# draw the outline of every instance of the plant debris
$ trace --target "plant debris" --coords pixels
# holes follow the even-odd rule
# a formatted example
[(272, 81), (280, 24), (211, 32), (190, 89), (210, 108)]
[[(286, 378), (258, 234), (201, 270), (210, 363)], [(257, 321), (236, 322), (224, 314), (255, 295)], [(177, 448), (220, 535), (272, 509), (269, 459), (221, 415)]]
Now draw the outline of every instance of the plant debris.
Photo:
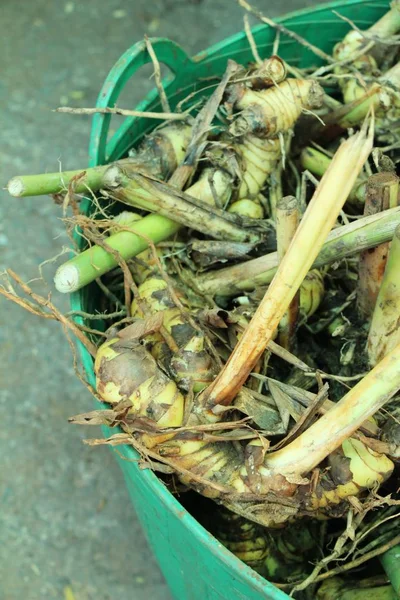
[[(77, 114), (109, 113), (164, 120), (138, 146), (109, 166), (12, 178), (7, 187), (13, 197), (50, 194), (62, 208), (65, 225), (77, 254), (57, 268), (55, 287), (61, 294), (88, 289), (80, 309), (63, 315), (48, 298), (37, 293), (10, 269), (1, 277), (0, 294), (37, 316), (60, 321), (75, 353), (71, 332), (94, 358), (95, 397), (104, 404), (100, 409), (71, 417), (70, 423), (114, 427), (117, 432), (106, 439), (87, 440), (88, 445), (131, 445), (140, 456), (140, 467), (156, 470), (172, 490), (195, 492), (199, 508), (208, 497), (207, 528), (234, 554), (273, 583), (300, 598), (349, 598), (358, 585), (373, 595), (381, 591), (389, 599), (391, 590), (379, 557), (400, 543), (396, 528), (399, 516), (398, 465), (400, 454), (400, 207), (399, 203), (400, 67), (399, 58), (400, 4), (397, 0), (381, 19), (364, 32), (346, 18), (350, 30), (329, 55), (295, 33), (265, 17), (244, 0), (238, 4), (277, 31), (273, 56), (265, 56), (257, 45), (246, 13), (243, 24), (255, 63), (239, 64), (231, 59), (211, 89), (209, 82), (176, 106), (163, 87), (157, 55), (148, 37), (143, 44), (152, 60), (162, 113), (108, 108), (56, 109)], [(280, 36), (289, 36), (325, 63), (318, 68), (293, 68), (279, 57)]]

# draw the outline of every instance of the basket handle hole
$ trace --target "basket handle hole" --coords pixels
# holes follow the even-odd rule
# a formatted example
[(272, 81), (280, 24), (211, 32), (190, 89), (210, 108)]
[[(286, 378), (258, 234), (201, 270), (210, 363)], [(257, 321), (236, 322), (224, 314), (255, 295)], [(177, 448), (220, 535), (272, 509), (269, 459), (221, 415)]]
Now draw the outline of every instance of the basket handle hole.
[[(121, 91), (116, 104), (117, 108), (134, 110), (143, 100), (156, 86), (153, 65), (150, 63), (142, 66), (135, 74), (135, 77), (130, 79)], [(161, 83), (162, 82), (164, 89), (168, 83), (174, 79), (174, 73), (168, 66), (160, 62)], [(118, 115), (114, 115), (111, 119), (108, 135), (108, 139), (114, 135), (120, 126), (124, 117)], [(170, 110), (174, 110), (173, 105)], [(162, 110), (161, 106), (158, 110)]]

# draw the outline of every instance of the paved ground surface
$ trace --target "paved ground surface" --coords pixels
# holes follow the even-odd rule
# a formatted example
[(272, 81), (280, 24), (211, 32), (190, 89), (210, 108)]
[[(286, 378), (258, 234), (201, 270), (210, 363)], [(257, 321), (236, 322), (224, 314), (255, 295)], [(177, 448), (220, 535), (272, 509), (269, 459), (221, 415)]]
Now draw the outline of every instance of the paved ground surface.
[[(67, 416), (91, 409), (91, 399), (73, 374), (69, 348), (58, 326), (35, 318), (0, 299), (0, 395), (2, 426), (0, 430), (0, 596), (1, 600), (40, 600), (63, 597), (68, 586), (77, 600), (168, 600), (169, 592), (145, 542), (118, 468), (110, 452), (103, 448), (90, 449), (81, 443), (82, 438), (95, 433), (67, 425)], [(59, 160), (64, 168), (85, 167), (90, 123), (88, 118), (54, 114), (49, 110), (61, 104), (94, 106), (97, 94), (109, 69), (125, 49), (147, 33), (172, 38), (192, 54), (242, 28), (242, 12), (233, 0), (136, 0), (124, 3), (118, 0), (98, 1), (2, 0), (0, 50), (2, 67), (0, 81), (1, 111), (0, 186), (15, 174), (57, 170)], [(0, 271), (10, 266), (26, 279), (36, 277), (38, 264), (58, 253), (67, 242), (57, 208), (46, 198), (12, 200), (1, 191), (0, 214)], [(305, 6), (308, 0), (274, 0), (261, 3), (272, 16)], [(124, 107), (134, 106), (151, 84), (139, 75), (125, 97)], [(58, 305), (66, 311), (66, 298), (57, 298)], [(50, 282), (53, 270), (51, 266), (45, 271)]]

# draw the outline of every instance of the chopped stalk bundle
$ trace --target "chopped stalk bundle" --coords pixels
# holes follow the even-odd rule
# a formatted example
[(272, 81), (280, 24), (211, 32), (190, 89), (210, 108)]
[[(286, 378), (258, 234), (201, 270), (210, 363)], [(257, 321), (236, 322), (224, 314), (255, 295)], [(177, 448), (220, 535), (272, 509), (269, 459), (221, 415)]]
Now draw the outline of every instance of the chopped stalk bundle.
[[(218, 404), (229, 404), (247, 378), (274, 333), (278, 323), (299, 288), (301, 283), (315, 259), (325, 239), (335, 222), (339, 212), (372, 149), (371, 132), (367, 138), (366, 131), (362, 131), (342, 144), (335, 156), (330, 167), (322, 179), (304, 216), (288, 250), (267, 292), (249, 326), (226, 365), (215, 381), (207, 390), (207, 398), (211, 406)], [(337, 183), (338, 173), (341, 177), (342, 186), (338, 188)]]
[[(100, 246), (94, 245), (77, 256), (64, 263), (58, 270), (55, 277), (55, 284), (58, 291), (65, 293), (76, 291), (109, 271), (117, 265), (116, 257)], [(148, 215), (133, 227), (120, 232), (108, 238), (107, 245), (118, 252), (123, 259), (130, 259), (148, 247), (148, 239), (156, 244), (166, 239), (180, 230), (180, 224), (161, 215)], [(199, 184), (194, 184), (198, 198), (209, 205), (213, 197), (220, 191), (222, 200), (226, 194), (224, 186), (229, 180), (224, 172), (215, 172), (211, 182), (207, 176), (207, 183), (199, 188)], [(108, 186), (113, 187), (110, 178), (114, 182), (119, 176), (119, 167), (113, 166), (107, 173)]]
[[(319, 582), (373, 560), (398, 542), (399, 536), (391, 535), (392, 519), (397, 518), (397, 485), (392, 473), (399, 456), (398, 395), (400, 388), (400, 277), (400, 207), (398, 203), (400, 76), (396, 33), (400, 28), (400, 2), (396, 2), (380, 21), (363, 32), (355, 27), (333, 50), (333, 58), (278, 24), (277, 31), (295, 39), (328, 63), (314, 71), (292, 67), (277, 56), (263, 57), (246, 21), (246, 33), (255, 64), (239, 65), (231, 59), (216, 85), (197, 82), (195, 94), (185, 99), (185, 112), (175, 106), (177, 94), (167, 98), (161, 83), (158, 60), (148, 39), (145, 45), (152, 57), (164, 118), (172, 117), (121, 160), (95, 169), (15, 178), (8, 183), (9, 192), (17, 196), (50, 192), (62, 204), (66, 224), (91, 245), (59, 267), (54, 281), (59, 292), (76, 291), (96, 280), (96, 296), (88, 287), (89, 302), (64, 316), (48, 299), (36, 293), (11, 270), (1, 277), (0, 294), (38, 316), (59, 320), (67, 333), (71, 331), (93, 356), (97, 398), (110, 406), (70, 418), (71, 423), (119, 427), (118, 434), (88, 444), (129, 444), (141, 454), (143, 465), (162, 471), (172, 490), (192, 490), (206, 497), (203, 501), (190, 492), (194, 512), (226, 547), (267, 579), (296, 593), (313, 584), (307, 596), (349, 598), (354, 592), (345, 580), (317, 588)], [(92, 213), (81, 215), (74, 195), (83, 195), (92, 192)], [(387, 595), (387, 588), (374, 580), (364, 585)], [(100, 112), (125, 112), (107, 107)], [(332, 88), (343, 97), (330, 97)], [(331, 561), (345, 561), (330, 569)], [(244, 0), (239, 2), (258, 16)]]
[[(259, 138), (253, 135), (246, 135), (236, 145), (236, 152), (241, 165), (241, 181), (237, 198), (256, 197), (280, 156), (280, 143), (278, 138), (272, 140)], [(106, 272), (116, 265), (115, 256), (110, 254), (107, 258), (104, 249), (94, 246), (88, 250), (87, 260), (82, 264), (77, 257), (62, 265), (56, 274), (55, 283), (58, 290), (65, 293), (78, 290)], [(229, 156), (222, 152), (212, 154), (212, 160), (220, 162), (223, 167), (200, 178), (201, 186), (197, 183), (187, 190), (188, 195), (202, 202), (224, 204), (231, 194), (233, 181), (229, 172)], [(104, 185), (112, 188), (115, 197), (127, 203), (147, 209), (154, 209), (154, 197), (152, 196), (149, 203), (149, 195), (129, 178), (129, 166), (126, 172), (118, 166), (114, 166), (106, 174)], [(119, 238), (108, 242), (111, 247), (118, 252), (121, 244), (123, 258), (133, 257), (147, 246), (146, 242), (130, 236), (126, 245), (126, 235), (121, 243)], [(164, 212), (162, 202), (158, 203), (157, 212), (161, 210), (163, 215), (173, 213), (176, 220), (187, 222), (189, 197), (180, 210), (175, 205), (175, 196), (168, 197), (164, 194), (163, 199), (169, 198), (170, 203)], [(165, 219), (159, 222), (164, 226), (166, 235), (160, 238), (152, 235), (151, 228), (147, 228), (147, 224), (143, 223), (145, 231), (137, 230), (138, 234), (144, 234), (156, 243), (167, 238), (180, 229), (175, 221), (167, 223)], [(304, 107), (310, 107), (318, 94), (315, 84), (310, 98), (303, 101), (309, 103)], [(242, 232), (236, 240), (246, 241), (246, 233)], [(281, 126), (291, 126), (295, 121), (291, 121)], [(193, 216), (193, 211), (189, 209), (189, 214)], [(141, 183), (146, 182), (142, 176)], [(273, 89), (279, 95), (280, 91)], [(300, 103), (300, 109), (304, 106)]]
[[(167, 217), (172, 213), (177, 222), (204, 233), (211, 235), (217, 239), (229, 239), (240, 242), (253, 241), (257, 240), (257, 234), (251, 241), (251, 233), (242, 229), (235, 218), (231, 217), (220, 209), (204, 205), (200, 197), (197, 202), (192, 196), (190, 187), (186, 193), (168, 189), (166, 185), (137, 174), (132, 180), (124, 181), (125, 185), (113, 190), (112, 195), (115, 199), (142, 209), (157, 213)], [(221, 177), (220, 186), (216, 187), (214, 182), (214, 192), (219, 199), (223, 198), (230, 183), (230, 176), (225, 173), (225, 177)], [(119, 167), (113, 167), (112, 175), (108, 172), (105, 177), (107, 188), (113, 188), (111, 177), (115, 180), (115, 170)], [(118, 179), (123, 179), (121, 174)]]

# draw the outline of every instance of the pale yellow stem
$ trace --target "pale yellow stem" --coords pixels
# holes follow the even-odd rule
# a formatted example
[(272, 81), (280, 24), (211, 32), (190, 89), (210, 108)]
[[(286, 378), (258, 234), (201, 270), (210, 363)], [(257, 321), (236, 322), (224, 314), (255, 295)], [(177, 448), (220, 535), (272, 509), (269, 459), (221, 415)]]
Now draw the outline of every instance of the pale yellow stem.
[(284, 475), (292, 473), (300, 475), (308, 473), (336, 449), (360, 427), (363, 422), (379, 410), (400, 388), (400, 345), (398, 345), (330, 410), (291, 443), (284, 448), (268, 456), (265, 462), (265, 466)]
[(373, 139), (373, 131), (371, 127), (368, 135), (365, 127), (360, 132), (351, 137), (340, 146), (316, 190), (289, 248), (274, 278), (250, 323), (222, 371), (213, 383), (205, 392), (205, 396), (211, 406), (218, 404), (228, 405), (239, 391), (269, 342), (274, 336), (278, 323), (287, 309), (319, 252), (329, 232), (333, 226), (360, 172), (372, 149)]

